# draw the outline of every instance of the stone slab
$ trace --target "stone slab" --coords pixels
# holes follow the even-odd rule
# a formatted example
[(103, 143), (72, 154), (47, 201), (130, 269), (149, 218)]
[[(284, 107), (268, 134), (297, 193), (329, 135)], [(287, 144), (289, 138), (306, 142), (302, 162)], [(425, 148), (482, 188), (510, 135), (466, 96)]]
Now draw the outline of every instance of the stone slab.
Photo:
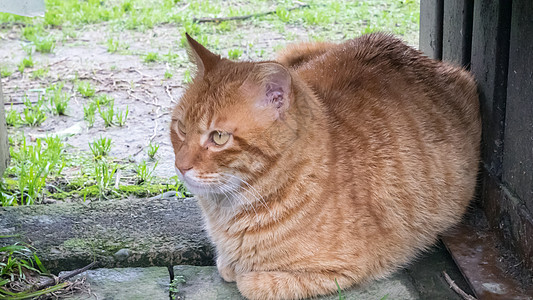
[[(149, 268), (125, 268), (89, 270), (84, 276), (90, 285), (90, 293), (81, 293), (69, 298), (74, 300), (91, 299), (118, 300), (123, 299), (140, 299), (166, 300), (170, 298), (169, 289), (169, 275), (166, 268), (153, 267)], [(175, 276), (182, 276), (185, 281), (177, 285), (176, 299), (187, 300), (237, 300), (244, 299), (239, 292), (235, 283), (228, 283), (223, 281), (218, 274), (217, 268), (213, 266), (174, 266)], [(385, 279), (349, 289), (342, 292), (345, 299), (383, 299), (386, 295), (388, 299), (401, 299), (405, 300), (420, 299), (418, 293), (405, 273), (400, 272)], [(338, 294), (314, 298), (318, 300), (334, 300), (339, 299)]]
[(42, 262), (53, 272), (77, 269), (97, 260), (99, 268), (130, 267), (169, 266), (181, 264), (202, 265), (213, 265), (214, 250), (208, 239), (204, 229), (200, 211), (194, 199), (135, 199), (115, 201), (99, 201), (86, 204), (79, 203), (10, 207), (0, 207), (0, 235), (18, 235), (17, 237), (0, 240), (0, 246), (18, 242), (26, 242), (35, 247)]
[[(217, 267), (187, 266), (178, 266), (174, 267), (174, 276), (183, 276), (185, 282), (177, 286), (179, 291), (177, 295), (179, 299), (190, 300), (236, 300), (245, 299), (240, 294), (235, 283), (228, 283), (223, 281), (218, 274)], [(386, 279), (372, 282), (363, 286), (354, 287), (341, 292), (346, 299), (374, 299), (379, 300), (386, 296), (389, 299), (402, 299), (406, 300), (415, 299), (419, 299), (418, 293), (411, 282), (408, 276), (404, 272), (399, 272)], [(335, 300), (340, 298), (335, 294), (328, 296), (318, 297), (313, 299), (326, 300)]]
[(89, 289), (86, 293), (80, 293), (68, 298), (72, 300), (86, 300), (90, 299), (109, 300), (118, 300), (122, 299), (126, 300), (142, 300), (151, 299), (156, 300), (160, 299), (169, 300), (169, 276), (167, 268), (157, 267), (150, 267), (148, 268), (124, 268), (91, 270), (82, 275), (86, 277), (88, 283), (90, 284)]
[[(411, 265), (384, 279), (348, 289), (342, 292), (345, 300), (359, 299), (370, 299), (379, 300), (387, 296), (387, 299), (419, 299), (460, 300), (461, 298), (452, 291), (442, 276), (442, 271), (446, 271), (459, 287), (472, 294), (443, 245), (439, 244), (416, 261)], [(90, 286), (91, 292), (100, 299), (169, 299), (169, 285), (170, 279), (167, 268), (150, 267), (152, 268), (133, 268), (101, 269), (91, 270), (84, 274)], [(214, 266), (196, 266), (180, 265), (173, 268), (175, 278), (181, 277), (184, 282), (178, 283), (175, 298), (183, 300), (237, 300), (244, 299), (240, 294), (235, 283), (227, 283), (222, 280)], [(340, 296), (334, 295), (320, 297), (314, 299), (325, 300), (337, 300)], [(89, 294), (78, 294), (72, 300), (89, 299)]]

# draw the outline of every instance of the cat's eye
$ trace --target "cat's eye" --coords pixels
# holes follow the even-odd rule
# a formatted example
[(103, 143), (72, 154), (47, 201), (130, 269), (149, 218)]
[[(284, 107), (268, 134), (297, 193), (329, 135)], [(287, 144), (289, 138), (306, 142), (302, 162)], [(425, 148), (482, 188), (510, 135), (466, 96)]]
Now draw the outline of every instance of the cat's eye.
[(178, 126), (177, 126), (180, 133), (184, 136), (186, 135), (186, 131), (185, 126), (181, 121), (178, 121)]
[(218, 131), (214, 131), (211, 135), (212, 140), (215, 144), (219, 146), (223, 145), (227, 143), (230, 137), (230, 134), (226, 132)]

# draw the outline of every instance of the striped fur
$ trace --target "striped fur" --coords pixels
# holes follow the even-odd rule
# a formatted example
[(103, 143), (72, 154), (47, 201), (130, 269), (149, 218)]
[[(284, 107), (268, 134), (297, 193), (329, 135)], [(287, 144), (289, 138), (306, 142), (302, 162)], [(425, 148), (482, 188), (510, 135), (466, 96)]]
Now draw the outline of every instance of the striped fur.
[[(459, 68), (429, 59), (390, 35), (371, 34), (340, 44), (329, 43), (292, 45), (268, 65), (276, 70), (262, 74), (265, 63), (233, 62), (219, 57), (189, 39), (200, 70), (175, 109), (172, 117), (171, 136), (179, 176), (196, 195), (205, 217), (206, 228), (218, 252), (217, 265), (221, 275), (227, 281), (236, 281), (241, 294), (250, 299), (298, 299), (336, 292), (335, 279), (342, 288), (385, 276), (408, 262), (435, 242), (438, 234), (450, 228), (460, 220), (474, 194), (478, 164), (481, 127), (476, 86), (470, 74)], [(290, 90), (281, 89), (280, 105), (258, 104), (265, 89), (252, 75), (258, 72), (268, 79), (289, 82)], [(208, 137), (214, 130), (232, 133), (230, 141), (222, 147), (212, 143)], [(180, 135), (178, 122), (186, 129)]]

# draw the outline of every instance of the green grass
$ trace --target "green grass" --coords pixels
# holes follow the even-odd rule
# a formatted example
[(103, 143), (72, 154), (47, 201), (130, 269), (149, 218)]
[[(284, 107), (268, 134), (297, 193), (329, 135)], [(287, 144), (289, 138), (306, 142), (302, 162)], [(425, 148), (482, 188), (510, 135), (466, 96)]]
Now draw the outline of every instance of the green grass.
[(92, 97), (95, 93), (95, 89), (89, 81), (81, 81), (77, 83), (77, 91), (84, 97)]
[(70, 95), (62, 91), (64, 84), (62, 83), (53, 85), (47, 89), (47, 96), (51, 110), (55, 115), (65, 115), (70, 99)]
[(11, 108), (7, 110), (6, 109), (5, 115), (6, 123), (8, 126), (15, 127), (22, 125), (23, 123), (20, 113), (17, 112), (13, 107), (13, 105), (11, 105)]
[(343, 295), (342, 290), (339, 285), (336, 278), (335, 277), (335, 281), (334, 279), (337, 288), (337, 292), (339, 299), (340, 300), (345, 300), (345, 296)]
[(47, 76), (49, 72), (49, 68), (39, 68), (41, 69), (34, 70), (31, 74), (31, 78), (36, 79), (43, 79)]
[(107, 45), (107, 51), (111, 53), (114, 53), (118, 51), (120, 43), (112, 38), (109, 38), (106, 43)]
[(99, 159), (94, 166), (94, 177), (96, 182), (96, 186), (98, 190), (98, 195), (100, 199), (105, 199), (108, 194), (112, 191), (113, 178), (118, 170), (118, 166), (117, 164), (106, 162), (108, 161), (104, 159)]
[(146, 54), (143, 59), (144, 61), (144, 62), (148, 63), (155, 62), (159, 60), (159, 54), (155, 52), (150, 52)]
[(100, 94), (94, 97), (94, 102), (99, 104), (102, 105), (107, 105), (114, 101), (114, 99), (112, 96), (105, 94)]
[(147, 164), (144, 160), (138, 164), (137, 165), (135, 169), (136, 175), (136, 183), (139, 184), (149, 184), (152, 178), (152, 175), (158, 163), (156, 162), (152, 168), (150, 168)]
[(240, 58), (243, 53), (243, 50), (239, 49), (231, 49), (229, 50), (228, 51), (228, 56), (230, 59), (237, 60)]
[(0, 75), (3, 79), (4, 78), (11, 76), (12, 73), (13, 75), (13, 71), (10, 70), (4, 67), (0, 67)]
[(91, 143), (89, 143), (89, 146), (95, 160), (98, 160), (108, 155), (110, 151), (112, 143), (112, 141), (110, 138), (106, 138), (100, 137), (100, 138), (96, 140)]
[(117, 125), (121, 127), (125, 125), (129, 112), (129, 107), (127, 106), (125, 111), (117, 110), (116, 114), (115, 112), (115, 117)]
[(55, 41), (52, 37), (48, 36), (46, 37), (36, 37), (32, 40), (35, 46), (35, 51), (43, 53), (50, 53), (54, 50), (55, 46)]
[(5, 172), (14, 178), (16, 182), (16, 190), (11, 193), (11, 198), (9, 203), (2, 203), (2, 205), (30, 205), (37, 202), (41, 199), (43, 189), (49, 176), (60, 174), (66, 164), (63, 157), (64, 150), (64, 146), (61, 140), (57, 137), (51, 137), (43, 139), (37, 139), (34, 144), (29, 143), (24, 136), (21, 143), (15, 146), (10, 147), (10, 155), (13, 162)]
[(88, 127), (90, 128), (94, 126), (95, 118), (95, 114), (97, 107), (97, 102), (92, 101), (87, 104), (88, 105), (83, 106), (84, 115), (84, 119), (87, 123)]
[(164, 78), (167, 79), (171, 79), (173, 76), (172, 72), (171, 72), (168, 70), (166, 70), (164, 74)]
[(34, 103), (31, 102), (29, 98), (25, 97), (24, 101), (24, 105), (23, 116), (24, 116), (23, 123), (30, 126), (37, 126), (43, 123), (47, 118), (44, 108), (43, 109), (44, 104), (43, 97), (39, 97), (38, 101)]
[(148, 146), (147, 154), (149, 158), (153, 160), (154, 159), (157, 152), (160, 146), (159, 144), (153, 144), (151, 141)]
[[(37, 291), (32, 291), (31, 277), (35, 274), (40, 275), (49, 275), (49, 273), (29, 245), (15, 243), (0, 247), (0, 299), (26, 299), (38, 297), (58, 290), (66, 286), (68, 283), (61, 283), (45, 289)], [(25, 286), (29, 287), (21, 291), (11, 287), (23, 287)], [(0, 236), (0, 239), (11, 237), (9, 236)]]
[(31, 56), (27, 56), (29, 57), (24, 58), (20, 64), (18, 65), (18, 69), (22, 74), (26, 68), (30, 68), (34, 66), (34, 64), (33, 60)]
[(105, 127), (109, 127), (113, 125), (114, 123), (114, 119), (115, 115), (114, 110), (114, 101), (110, 101), (106, 106), (106, 110), (101, 108), (105, 105), (101, 105), (98, 101), (97, 106), (99, 114), (104, 122)]

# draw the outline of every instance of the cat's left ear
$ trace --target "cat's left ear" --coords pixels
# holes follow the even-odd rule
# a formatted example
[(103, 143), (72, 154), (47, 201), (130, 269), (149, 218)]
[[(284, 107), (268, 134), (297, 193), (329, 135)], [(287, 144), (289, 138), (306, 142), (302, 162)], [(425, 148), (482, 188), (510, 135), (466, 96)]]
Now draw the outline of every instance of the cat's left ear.
[(189, 46), (189, 55), (196, 64), (196, 77), (202, 78), (206, 74), (212, 69), (216, 66), (221, 59), (220, 56), (215, 54), (211, 52), (195, 40), (187, 33), (185, 33)]
[(281, 64), (268, 62), (270, 63), (260, 63), (256, 65), (251, 73), (240, 87), (241, 91), (245, 94), (248, 99), (252, 99), (258, 107), (269, 109), (273, 112), (274, 119), (278, 119), (283, 117), (283, 113), (288, 110), (290, 104), (291, 86), (292, 79), (288, 70)]

